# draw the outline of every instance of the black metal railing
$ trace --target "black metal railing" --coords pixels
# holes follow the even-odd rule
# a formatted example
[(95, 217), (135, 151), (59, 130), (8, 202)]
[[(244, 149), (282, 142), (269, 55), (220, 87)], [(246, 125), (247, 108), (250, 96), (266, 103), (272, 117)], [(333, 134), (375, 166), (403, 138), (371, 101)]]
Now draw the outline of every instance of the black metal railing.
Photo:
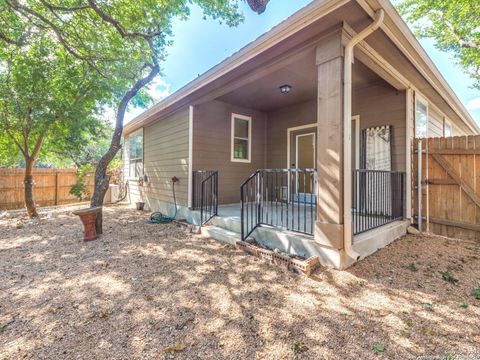
[(193, 171), (192, 182), (192, 209), (196, 210), (200, 210), (201, 206), (202, 183), (205, 179), (209, 177), (209, 176), (216, 171), (213, 170), (197, 170)]
[(306, 234), (313, 234), (316, 217), (316, 179), (317, 173), (315, 169), (261, 169), (254, 172), (240, 187), (241, 211), (241, 237), (243, 241), (260, 225), (267, 225)]
[(201, 182), (201, 204), (200, 211), (201, 225), (203, 225), (209, 221), (212, 218), (218, 214), (218, 171), (213, 172)]
[(200, 210), (200, 222), (202, 226), (209, 221), (214, 216), (218, 215), (218, 171), (210, 170), (198, 170), (193, 172), (192, 185), (192, 209)]
[(373, 229), (404, 217), (404, 208), (405, 176), (405, 172), (358, 169), (353, 171), (352, 192), (352, 210), (353, 230), (354, 234), (358, 234)]

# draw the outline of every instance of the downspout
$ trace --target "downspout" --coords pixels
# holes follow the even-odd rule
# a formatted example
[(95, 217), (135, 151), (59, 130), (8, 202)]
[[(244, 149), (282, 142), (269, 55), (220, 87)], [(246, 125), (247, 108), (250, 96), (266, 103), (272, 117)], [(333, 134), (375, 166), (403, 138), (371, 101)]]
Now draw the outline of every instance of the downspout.
[(373, 22), (363, 30), (350, 39), (345, 47), (344, 54), (344, 104), (343, 115), (344, 119), (343, 129), (344, 133), (343, 154), (343, 165), (344, 163), (343, 174), (344, 179), (343, 194), (344, 234), (343, 240), (345, 253), (349, 257), (358, 260), (360, 255), (352, 249), (352, 185), (351, 136), (352, 97), (352, 70), (353, 50), (356, 45), (381, 26), (384, 18), (384, 9), (379, 9), (375, 14), (375, 18)]

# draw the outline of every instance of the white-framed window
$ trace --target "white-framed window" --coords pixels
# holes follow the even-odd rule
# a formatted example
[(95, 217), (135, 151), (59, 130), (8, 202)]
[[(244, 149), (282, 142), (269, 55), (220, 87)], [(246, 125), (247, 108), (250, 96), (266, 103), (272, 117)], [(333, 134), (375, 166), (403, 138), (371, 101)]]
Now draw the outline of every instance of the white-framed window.
[(251, 149), (252, 127), (252, 118), (248, 116), (232, 113), (231, 120), (231, 162), (251, 162)]
[(139, 178), (143, 176), (143, 128), (129, 135), (129, 177), (134, 178)]
[(444, 136), (447, 137), (452, 136), (452, 125), (450, 121), (445, 118), (444, 121)]
[(418, 138), (423, 138), (427, 137), (428, 133), (428, 104), (426, 100), (416, 94), (415, 107), (415, 136)]

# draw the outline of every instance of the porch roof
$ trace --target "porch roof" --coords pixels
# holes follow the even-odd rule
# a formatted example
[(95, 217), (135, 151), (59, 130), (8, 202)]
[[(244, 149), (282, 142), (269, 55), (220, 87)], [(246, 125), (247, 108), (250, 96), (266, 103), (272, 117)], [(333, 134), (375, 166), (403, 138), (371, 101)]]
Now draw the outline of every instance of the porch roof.
[(474, 133), (480, 133), (480, 129), (419, 43), (388, 0), (316, 0), (292, 15), (288, 18), (211, 69), (161, 101), (134, 119), (124, 127), (124, 135), (144, 126), (148, 125), (164, 116), (190, 104), (216, 88), (216, 81), (222, 79), (228, 79), (235, 76), (235, 72), (256, 58), (270, 50), (282, 42), (343, 6), (351, 2), (360, 5), (369, 16), (373, 17), (374, 11), (380, 8), (384, 8), (386, 15), (385, 20), (381, 28), (385, 34), (417, 69), (430, 85), (453, 111), (468, 129)]

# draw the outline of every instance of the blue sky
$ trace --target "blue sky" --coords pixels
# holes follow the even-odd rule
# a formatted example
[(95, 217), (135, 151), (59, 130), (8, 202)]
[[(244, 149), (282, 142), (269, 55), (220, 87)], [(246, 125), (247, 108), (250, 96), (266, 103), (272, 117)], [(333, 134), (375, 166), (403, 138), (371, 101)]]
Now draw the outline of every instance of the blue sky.
[[(236, 28), (230, 28), (210, 19), (204, 20), (201, 10), (194, 7), (190, 17), (187, 21), (176, 21), (173, 28), (174, 38), (174, 43), (168, 50), (168, 56), (163, 66), (163, 77), (152, 86), (150, 93), (158, 100), (175, 91), (229, 56), (310, 2), (310, 0), (271, 0), (263, 14), (259, 15), (251, 11), (247, 4), (243, 1), (241, 7), (245, 16), (245, 21)], [(428, 39), (421, 39), (420, 42), (462, 102), (469, 110), (476, 121), (480, 124), (480, 90), (471, 89), (472, 82), (461, 69), (455, 66), (449, 54), (438, 51), (433, 45), (433, 41)], [(143, 111), (140, 109), (133, 109), (127, 116), (128, 121)]]

